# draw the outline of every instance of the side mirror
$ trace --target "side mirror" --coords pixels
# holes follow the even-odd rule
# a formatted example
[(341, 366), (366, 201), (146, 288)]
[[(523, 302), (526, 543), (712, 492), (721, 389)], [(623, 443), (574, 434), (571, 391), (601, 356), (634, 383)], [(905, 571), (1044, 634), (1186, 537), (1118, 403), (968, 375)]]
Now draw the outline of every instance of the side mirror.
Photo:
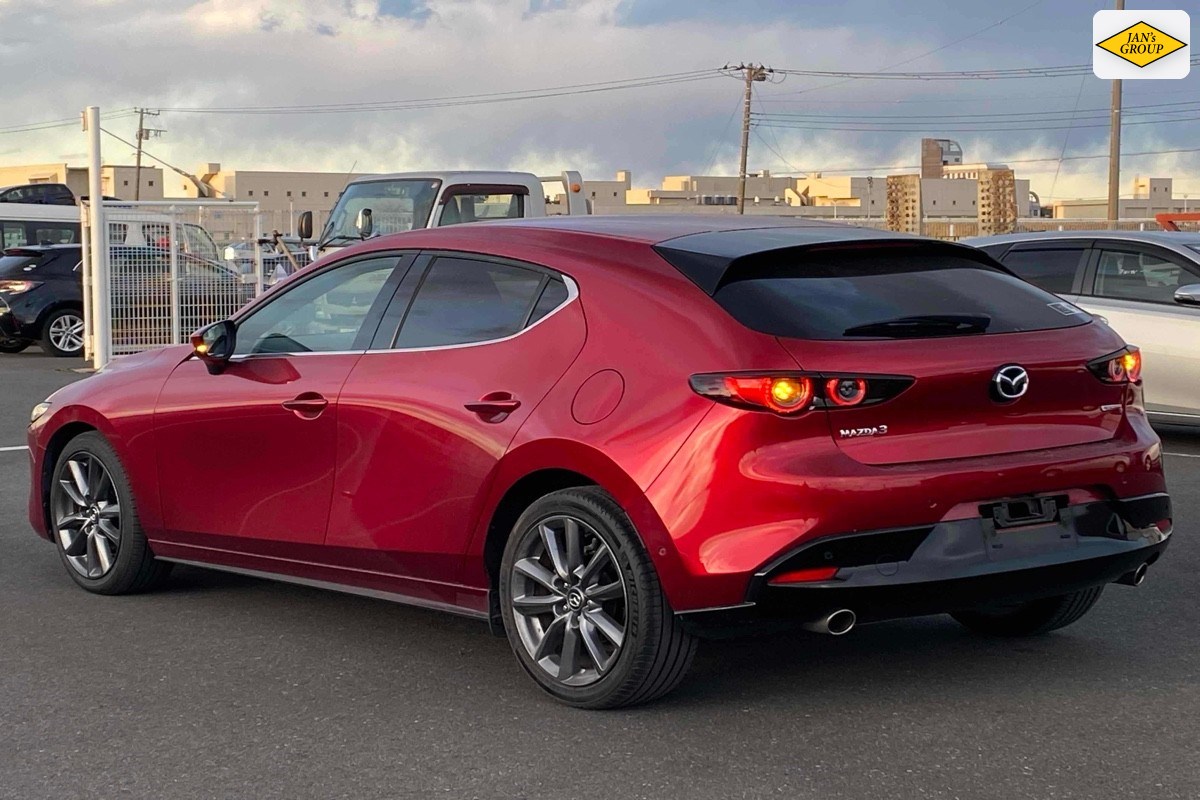
[(1174, 299), (1176, 303), (1184, 305), (1195, 306), (1200, 306), (1200, 284), (1190, 284), (1178, 288), (1174, 294)]
[(297, 235), (302, 240), (311, 239), (313, 234), (313, 215), (311, 211), (303, 211), (299, 217), (297, 225)]
[(236, 341), (236, 327), (231, 320), (223, 320), (201, 328), (190, 336), (190, 342), (195, 356), (205, 364), (210, 374), (218, 374), (223, 371), (234, 352)]
[(356, 228), (358, 233), (361, 238), (365, 239), (369, 237), (373, 231), (372, 209), (368, 208), (363, 208), (358, 213), (356, 220)]

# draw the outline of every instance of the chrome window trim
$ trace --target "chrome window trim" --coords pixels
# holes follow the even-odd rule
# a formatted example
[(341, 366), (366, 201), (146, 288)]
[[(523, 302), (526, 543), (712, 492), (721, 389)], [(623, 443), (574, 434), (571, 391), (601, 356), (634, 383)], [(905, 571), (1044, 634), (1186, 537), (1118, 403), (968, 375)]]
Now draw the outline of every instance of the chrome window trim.
[(579, 298), (579, 292), (577, 284), (571, 277), (561, 273), (555, 272), (565, 283), (568, 294), (567, 298), (543, 317), (535, 322), (508, 336), (474, 342), (445, 345), (403, 348), (394, 348), (367, 350), (365, 354), (414, 352), (420, 352), (468, 348), (505, 342), (521, 336), (532, 330), (564, 309)]
[(342, 355), (363, 355), (410, 352), (420, 352), (468, 348), (506, 342), (521, 336), (532, 330), (560, 312), (579, 298), (578, 284), (571, 277), (562, 273), (555, 273), (564, 281), (568, 294), (565, 300), (536, 322), (508, 336), (476, 342), (435, 346), (404, 348), (373, 349), (337, 351), (312, 351), (257, 353), (235, 355), (229, 359), (230, 363), (254, 359), (281, 357), (302, 357)]

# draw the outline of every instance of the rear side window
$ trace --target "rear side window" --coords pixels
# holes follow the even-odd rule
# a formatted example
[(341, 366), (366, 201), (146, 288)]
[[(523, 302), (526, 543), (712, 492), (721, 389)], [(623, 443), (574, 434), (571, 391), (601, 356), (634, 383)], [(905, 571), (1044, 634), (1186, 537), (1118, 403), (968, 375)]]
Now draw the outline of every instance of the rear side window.
[(488, 341), (510, 336), (525, 327), (544, 288), (545, 273), (504, 264), (449, 257), (442, 257), (435, 260), (426, 274), (402, 324), (395, 348), (433, 347)]
[(1085, 312), (1001, 270), (955, 255), (816, 253), (767, 254), (735, 263), (713, 297), (723, 308), (747, 327), (770, 335), (811, 339), (918, 338), (952, 335), (1004, 333), (1069, 327), (1084, 324), (1091, 319)]
[(72, 274), (79, 263), (80, 253), (79, 249), (69, 249), (64, 251), (52, 251), (37, 255), (12, 255), (0, 257), (0, 278), (15, 279), (34, 276), (64, 276)]
[(1072, 294), (1076, 274), (1086, 250), (1081, 248), (1022, 250), (1011, 251), (1001, 260), (1005, 266), (1020, 277), (1047, 291), (1059, 294)]

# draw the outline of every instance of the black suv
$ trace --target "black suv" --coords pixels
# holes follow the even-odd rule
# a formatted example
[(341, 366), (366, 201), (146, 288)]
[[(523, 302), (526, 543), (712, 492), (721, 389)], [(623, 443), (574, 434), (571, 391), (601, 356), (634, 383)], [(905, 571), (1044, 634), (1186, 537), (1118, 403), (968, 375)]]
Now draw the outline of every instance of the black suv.
[(55, 245), (9, 249), (0, 256), (0, 353), (17, 353), (39, 340), (45, 351), (57, 356), (77, 356), (82, 353), (84, 328), (81, 277), (80, 273), (81, 249), (79, 245)]

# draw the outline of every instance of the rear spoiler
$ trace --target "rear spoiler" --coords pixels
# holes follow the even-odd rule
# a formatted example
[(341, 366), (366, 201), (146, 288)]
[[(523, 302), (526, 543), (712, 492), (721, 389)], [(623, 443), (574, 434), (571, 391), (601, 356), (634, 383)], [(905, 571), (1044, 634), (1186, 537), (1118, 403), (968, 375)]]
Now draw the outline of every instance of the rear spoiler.
[(737, 247), (750, 241), (697, 241), (697, 248), (687, 247), (689, 239), (700, 240), (709, 233), (682, 237), (655, 245), (654, 250), (710, 296), (726, 283), (762, 265), (765, 259), (826, 254), (842, 255), (878, 251), (916, 255), (953, 256), (970, 260), (994, 270), (1011, 274), (1009, 270), (986, 253), (967, 245), (913, 237), (898, 237), (873, 231), (862, 238), (833, 240), (813, 237), (806, 229), (770, 228), (770, 234), (799, 231), (797, 238), (813, 238), (790, 245), (761, 247)]
[(590, 213), (586, 197), (583, 192), (583, 182), (580, 172), (572, 170), (565, 170), (559, 176), (537, 177), (541, 183), (562, 183), (564, 187), (564, 196), (566, 200), (566, 214), (571, 215), (578, 215), (583, 216)]

